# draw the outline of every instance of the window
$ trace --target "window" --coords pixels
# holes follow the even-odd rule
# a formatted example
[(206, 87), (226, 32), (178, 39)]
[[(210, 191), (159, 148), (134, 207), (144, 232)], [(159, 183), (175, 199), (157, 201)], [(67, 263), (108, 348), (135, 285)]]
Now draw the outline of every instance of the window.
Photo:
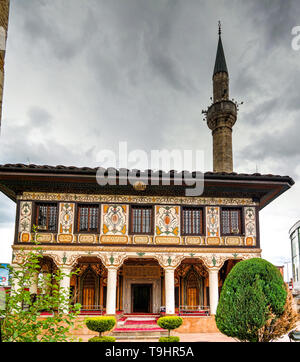
[(47, 203), (39, 203), (37, 204), (36, 205), (36, 223), (38, 230), (46, 231), (51, 232), (57, 232), (57, 204)]
[(152, 233), (152, 215), (153, 211), (152, 206), (132, 206), (131, 209), (131, 232), (135, 234), (148, 234)]
[(183, 207), (183, 234), (186, 235), (196, 235), (203, 234), (203, 209), (201, 208), (189, 207)]
[(242, 230), (241, 225), (242, 225), (241, 220), (241, 209), (237, 208), (223, 208), (221, 212), (222, 233), (224, 235), (240, 235), (242, 234)]
[(99, 205), (95, 205), (81, 204), (83, 205), (78, 205), (77, 222), (77, 232), (98, 232), (99, 226)]

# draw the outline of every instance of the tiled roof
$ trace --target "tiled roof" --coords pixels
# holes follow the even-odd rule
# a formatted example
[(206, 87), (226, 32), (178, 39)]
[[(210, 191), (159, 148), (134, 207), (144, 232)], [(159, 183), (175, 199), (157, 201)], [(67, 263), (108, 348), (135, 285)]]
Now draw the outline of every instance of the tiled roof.
[[(23, 164), (8, 164), (0, 165), (0, 172), (15, 172), (46, 173), (86, 175), (95, 175), (99, 167), (90, 168), (92, 167), (85, 167), (69, 166), (59, 165), (55, 166), (47, 165)], [(253, 174), (239, 173), (234, 172), (230, 173), (205, 172), (203, 176), (207, 179), (225, 179), (267, 181), (274, 181), (287, 182), (291, 185), (293, 185), (294, 181), (291, 177), (278, 175), (254, 173)], [(169, 173), (161, 170), (143, 170), (145, 171), (137, 170), (137, 176), (141, 175), (150, 176), (154, 174), (160, 177), (169, 176), (170, 172), (171, 177), (186, 172), (185, 176), (196, 177), (196, 172), (181, 171), (179, 172), (171, 169)], [(106, 169), (102, 168), (106, 176), (110, 170), (114, 170), (117, 176), (121, 170), (122, 174), (124, 174), (134, 170), (108, 168)]]

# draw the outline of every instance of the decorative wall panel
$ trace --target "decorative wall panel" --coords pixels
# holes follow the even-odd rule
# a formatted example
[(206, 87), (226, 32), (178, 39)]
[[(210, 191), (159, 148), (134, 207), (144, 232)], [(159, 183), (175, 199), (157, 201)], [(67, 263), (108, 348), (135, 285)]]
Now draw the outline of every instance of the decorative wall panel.
[(26, 201), (21, 201), (20, 204), (20, 209), (19, 228), (19, 232), (31, 232), (32, 211), (32, 202)]
[(74, 223), (74, 216), (75, 204), (73, 203), (60, 203), (59, 212), (59, 233), (62, 234), (71, 234), (73, 233)]
[(20, 240), (22, 242), (30, 242), (31, 240), (31, 233), (32, 213), (32, 202), (26, 201), (21, 201), (20, 204), (19, 226)]
[(60, 203), (59, 206), (59, 221), (57, 241), (61, 243), (70, 243), (74, 241), (73, 231), (74, 231), (75, 206), (75, 204), (73, 203)]
[(127, 244), (128, 242), (128, 236), (110, 235), (101, 235), (100, 238), (100, 243), (103, 244)]
[(107, 205), (102, 205), (102, 233), (105, 235), (128, 235), (128, 205), (109, 205), (105, 204)]
[(149, 244), (150, 241), (150, 237), (146, 235), (135, 235), (133, 238), (134, 244)]
[(215, 237), (219, 237), (220, 235), (220, 208), (218, 207), (206, 207), (206, 235), (208, 236)]
[(255, 207), (245, 207), (244, 211), (245, 219), (245, 236), (246, 244), (247, 246), (251, 246), (256, 244), (256, 212)]
[(230, 236), (231, 237), (227, 237), (225, 238), (226, 242), (225, 240), (226, 245), (228, 245), (235, 246), (240, 245), (241, 241), (241, 238), (240, 237)]
[(202, 243), (202, 238), (200, 237), (192, 236), (188, 236), (186, 237), (185, 238), (185, 243), (188, 245), (201, 245)]
[(156, 236), (178, 236), (180, 235), (179, 231), (180, 227), (180, 206), (156, 206), (155, 221), (155, 232)]

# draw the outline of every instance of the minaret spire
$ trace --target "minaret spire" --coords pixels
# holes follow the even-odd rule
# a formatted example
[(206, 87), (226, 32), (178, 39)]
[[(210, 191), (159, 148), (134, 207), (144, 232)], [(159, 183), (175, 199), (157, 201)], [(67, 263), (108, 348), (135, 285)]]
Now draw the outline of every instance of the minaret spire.
[(213, 142), (213, 172), (225, 172), (229, 173), (233, 172), (232, 138), (232, 128), (236, 121), (237, 113), (236, 104), (229, 100), (229, 76), (224, 53), (221, 36), (221, 24), (219, 20), (218, 25), (218, 34), (219, 38), (215, 63), (213, 74), (213, 104), (207, 109), (206, 113), (207, 125), (212, 130)]
[(228, 75), (228, 71), (225, 58), (221, 36), (221, 23), (219, 20), (218, 25), (218, 35), (219, 35), (217, 51), (214, 69), (213, 75), (214, 75), (219, 72), (226, 72)]

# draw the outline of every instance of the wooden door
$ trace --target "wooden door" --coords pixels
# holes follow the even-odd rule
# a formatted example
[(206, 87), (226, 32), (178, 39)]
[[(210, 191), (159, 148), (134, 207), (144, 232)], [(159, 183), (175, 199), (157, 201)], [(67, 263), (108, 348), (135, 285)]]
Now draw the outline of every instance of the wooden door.
[(197, 306), (197, 288), (195, 287), (189, 287), (187, 291), (187, 305), (190, 306)]
[(96, 277), (94, 273), (90, 270), (88, 270), (88, 272), (84, 275), (83, 279), (82, 290), (82, 303), (83, 309), (85, 309), (89, 310), (94, 309), (95, 304), (95, 295), (96, 281)]
[(93, 287), (84, 287), (83, 290), (83, 305), (85, 309), (93, 309), (94, 303), (95, 291)]

